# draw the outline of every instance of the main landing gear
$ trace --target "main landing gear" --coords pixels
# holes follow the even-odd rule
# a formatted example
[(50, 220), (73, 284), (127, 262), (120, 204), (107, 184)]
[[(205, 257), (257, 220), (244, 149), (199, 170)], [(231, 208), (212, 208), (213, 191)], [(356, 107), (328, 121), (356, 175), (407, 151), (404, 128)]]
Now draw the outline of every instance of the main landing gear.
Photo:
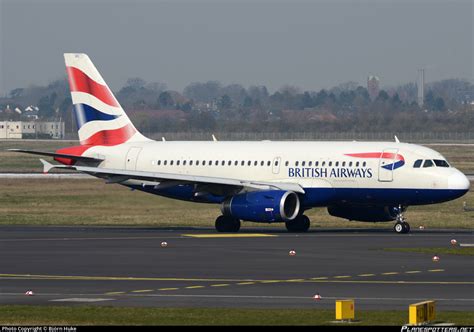
[[(215, 223), (215, 227), (218, 232), (229, 232), (234, 233), (240, 230), (241, 223), (239, 219), (229, 216), (221, 215), (216, 219)], [(293, 220), (285, 222), (286, 227), (289, 232), (307, 232), (310, 226), (310, 221), (308, 217), (304, 215), (300, 215)]]
[(397, 213), (396, 222), (394, 226), (394, 231), (397, 233), (401, 234), (405, 234), (410, 232), (410, 226), (403, 215), (403, 209), (401, 205), (398, 206)]
[(305, 215), (298, 215), (294, 220), (286, 221), (285, 223), (286, 227), (289, 232), (307, 232), (310, 226), (310, 219)]
[(215, 223), (215, 227), (218, 232), (238, 232), (240, 229), (240, 224), (241, 226), (240, 220), (229, 216), (226, 216), (222, 215), (217, 218)]

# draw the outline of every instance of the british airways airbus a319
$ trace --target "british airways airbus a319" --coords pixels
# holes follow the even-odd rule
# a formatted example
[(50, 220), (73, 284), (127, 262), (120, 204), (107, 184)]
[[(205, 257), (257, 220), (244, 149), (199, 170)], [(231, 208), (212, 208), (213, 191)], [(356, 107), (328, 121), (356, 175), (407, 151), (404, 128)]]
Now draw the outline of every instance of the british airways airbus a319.
[(463, 196), (469, 189), (470, 183), (464, 174), (451, 166), (442, 155), (431, 149), (417, 145), (394, 142), (230, 142), (212, 141), (206, 142), (152, 141), (138, 132), (89, 58), (86, 54), (64, 54), (80, 145), (59, 149), (55, 153), (15, 149), (13, 151), (52, 156), (59, 164), (54, 165), (42, 160), (45, 173), (54, 168), (71, 169), (105, 179), (109, 183), (119, 184), (149, 193), (187, 201), (219, 204), (222, 213), (214, 223), (218, 232), (238, 232), (242, 221), (269, 223), (284, 222), (289, 232), (306, 232), (311, 222), (304, 212), (315, 207), (326, 207), (331, 215), (351, 220), (370, 222), (395, 221), (394, 230), (398, 233), (409, 233), (410, 227), (403, 215), (409, 205), (421, 205), (445, 202)]

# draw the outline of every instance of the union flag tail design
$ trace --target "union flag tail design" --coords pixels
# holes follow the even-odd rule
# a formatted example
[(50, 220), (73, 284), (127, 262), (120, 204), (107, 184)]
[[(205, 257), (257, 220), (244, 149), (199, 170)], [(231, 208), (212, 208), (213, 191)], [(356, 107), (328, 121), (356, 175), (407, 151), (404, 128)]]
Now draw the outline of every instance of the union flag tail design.
[(73, 111), (78, 129), (79, 138), (81, 145), (89, 146), (102, 145), (108, 146), (121, 144), (126, 142), (141, 141), (149, 140), (138, 132), (92, 62), (86, 54), (73, 54), (67, 53), (64, 54), (68, 78), (70, 87), (73, 106)]

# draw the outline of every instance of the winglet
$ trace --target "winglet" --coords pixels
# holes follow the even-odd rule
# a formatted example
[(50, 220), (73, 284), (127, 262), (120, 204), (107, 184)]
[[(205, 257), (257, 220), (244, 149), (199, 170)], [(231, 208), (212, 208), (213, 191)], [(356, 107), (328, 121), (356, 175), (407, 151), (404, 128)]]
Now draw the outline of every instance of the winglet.
[(218, 141), (214, 134), (212, 134), (212, 138), (214, 142)]
[(400, 142), (397, 136), (396, 135), (394, 136), (395, 140), (396, 143), (400, 143)]
[(43, 173), (45, 174), (49, 173), (50, 170), (56, 166), (48, 162), (43, 159), (40, 159), (41, 163), (42, 161), (43, 167)]

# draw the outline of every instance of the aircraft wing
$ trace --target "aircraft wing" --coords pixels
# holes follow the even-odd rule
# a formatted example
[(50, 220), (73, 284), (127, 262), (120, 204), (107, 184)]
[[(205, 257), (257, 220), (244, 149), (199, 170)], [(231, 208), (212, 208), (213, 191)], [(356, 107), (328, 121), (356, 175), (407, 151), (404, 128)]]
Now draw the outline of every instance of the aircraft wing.
[(244, 180), (215, 177), (205, 176), (197, 176), (193, 175), (156, 172), (138, 171), (84, 166), (70, 165), (54, 165), (46, 161), (41, 160), (44, 166), (44, 172), (47, 173), (50, 169), (55, 168), (69, 169), (78, 171), (89, 174), (96, 177), (107, 179), (109, 183), (119, 183), (131, 180), (135, 180), (156, 183), (156, 188), (162, 188), (170, 185), (189, 184), (208, 185), (208, 189), (211, 188), (211, 191), (223, 192), (219, 189), (229, 189), (240, 190), (245, 188), (255, 190), (279, 190), (292, 191), (298, 193), (305, 194), (304, 190), (300, 185), (295, 183), (275, 182)]
[(89, 157), (73, 155), (72, 154), (68, 154), (49, 152), (31, 150), (17, 149), (8, 149), (8, 151), (24, 153), (31, 154), (46, 156), (60, 158), (65, 158), (79, 161), (90, 162), (100, 162), (104, 160), (102, 159)]

